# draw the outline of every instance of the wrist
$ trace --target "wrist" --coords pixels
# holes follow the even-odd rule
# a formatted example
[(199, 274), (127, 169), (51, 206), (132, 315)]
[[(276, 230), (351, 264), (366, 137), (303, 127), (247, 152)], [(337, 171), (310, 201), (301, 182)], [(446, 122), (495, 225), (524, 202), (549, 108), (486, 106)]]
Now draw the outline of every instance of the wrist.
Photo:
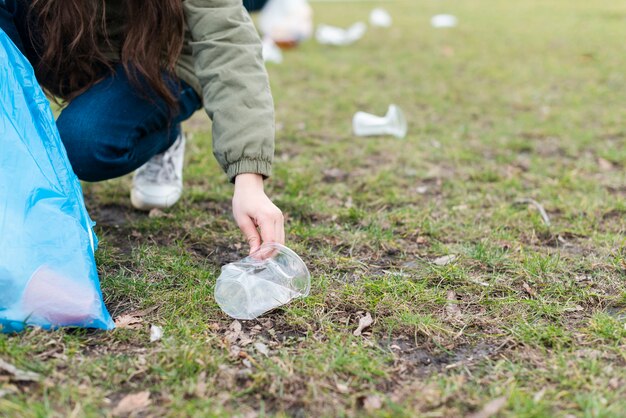
[(239, 186), (242, 187), (259, 187), (263, 190), (263, 177), (261, 174), (251, 173), (243, 173), (235, 176), (235, 187)]

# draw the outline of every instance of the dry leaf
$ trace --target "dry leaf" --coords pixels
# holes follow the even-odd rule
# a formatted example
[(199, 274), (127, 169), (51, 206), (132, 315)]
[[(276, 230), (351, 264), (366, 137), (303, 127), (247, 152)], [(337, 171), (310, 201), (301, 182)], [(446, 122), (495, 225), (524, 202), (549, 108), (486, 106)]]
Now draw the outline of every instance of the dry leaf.
[(522, 285), (524, 290), (531, 296), (535, 298), (537, 297), (537, 293), (525, 282), (524, 281)]
[(457, 301), (457, 297), (456, 293), (452, 290), (451, 290), (447, 292), (447, 299), (448, 303), (446, 305), (446, 311), (448, 315), (454, 317), (458, 317), (462, 315), (462, 314), (458, 305)]
[(247, 346), (253, 343), (253, 341), (249, 336), (242, 332), (239, 337), (239, 344), (243, 347)]
[(370, 313), (368, 311), (365, 316), (360, 318), (359, 320), (359, 324), (357, 328), (353, 333), (353, 335), (358, 336), (360, 336), (363, 330), (373, 324), (373, 319)]
[(232, 345), (229, 349), (229, 354), (233, 357), (234, 357), (238, 358), (241, 352), (241, 347), (240, 347), (236, 345)]
[(438, 258), (433, 261), (434, 264), (440, 266), (444, 266), (449, 264), (455, 261), (457, 257), (455, 256), (457, 255), (446, 255), (448, 256), (443, 256)]
[(489, 418), (495, 415), (506, 405), (507, 401), (507, 397), (499, 397), (489, 402), (484, 406), (482, 410), (476, 413), (469, 415), (469, 418)]
[(194, 392), (197, 397), (199, 398), (203, 398), (205, 397), (207, 392), (206, 373), (205, 371), (202, 371), (198, 376), (196, 384), (195, 392)]
[(168, 214), (157, 208), (154, 208), (150, 210), (148, 215), (150, 219), (151, 218), (170, 218), (174, 216), (172, 214)]
[(382, 400), (380, 396), (376, 395), (370, 395), (366, 397), (365, 398), (363, 402), (364, 409), (370, 412), (380, 409), (382, 406)]
[(37, 382), (42, 379), (39, 374), (34, 372), (21, 370), (11, 364), (0, 359), (0, 372), (6, 372), (9, 376), (9, 380), (17, 382)]
[(266, 344), (262, 343), (258, 342), (260, 343), (254, 343), (254, 346), (255, 348), (258, 352), (267, 356), (269, 355), (269, 349)]
[(163, 329), (159, 326), (155, 325), (151, 325), (150, 332), (150, 342), (155, 342), (160, 340), (163, 336)]
[(229, 327), (230, 330), (234, 332), (238, 333), (242, 331), (242, 324), (238, 320), (234, 320)]
[(453, 48), (449, 46), (444, 46), (441, 50), (443, 56), (447, 57), (451, 57), (454, 56), (454, 48)]
[(138, 393), (126, 395), (120, 401), (113, 411), (113, 416), (119, 416), (129, 414), (133, 412), (139, 411), (145, 408), (150, 405), (150, 391), (144, 391)]
[(597, 161), (598, 163), (598, 165), (601, 171), (611, 171), (613, 168), (613, 163), (603, 158), (599, 157)]
[(240, 337), (242, 329), (242, 325), (241, 324), (238, 320), (234, 320), (229, 327), (229, 331), (226, 333), (225, 338), (228, 342), (233, 343), (235, 343)]
[(349, 386), (346, 384), (342, 383), (338, 383), (337, 382), (336, 387), (339, 393), (345, 394), (349, 393)]
[(336, 168), (333, 168), (325, 170), (322, 173), (324, 177), (323, 176), (323, 180), (327, 182), (336, 181), (341, 181), (345, 180), (348, 176), (348, 173), (340, 169)]
[(142, 327), (143, 319), (126, 314), (118, 316), (115, 320), (115, 327), (122, 329), (139, 329)]

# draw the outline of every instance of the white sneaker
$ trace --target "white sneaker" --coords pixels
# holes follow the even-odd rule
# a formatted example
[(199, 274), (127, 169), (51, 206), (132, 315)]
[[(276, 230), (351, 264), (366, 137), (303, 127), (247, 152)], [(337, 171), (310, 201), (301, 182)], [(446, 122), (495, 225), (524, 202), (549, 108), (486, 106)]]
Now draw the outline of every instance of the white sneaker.
[(181, 196), (183, 187), (182, 177), (185, 143), (186, 139), (181, 130), (181, 133), (171, 147), (163, 153), (154, 156), (146, 163), (135, 171), (131, 192), (131, 203), (136, 209), (145, 210), (149, 210), (155, 208), (161, 209), (170, 207), (178, 201)]

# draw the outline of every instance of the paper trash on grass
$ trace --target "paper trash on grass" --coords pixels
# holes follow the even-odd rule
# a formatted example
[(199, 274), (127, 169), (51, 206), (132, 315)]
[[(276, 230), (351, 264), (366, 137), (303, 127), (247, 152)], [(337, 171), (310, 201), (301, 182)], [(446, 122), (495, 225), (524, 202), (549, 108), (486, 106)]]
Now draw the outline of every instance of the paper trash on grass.
[(392, 18), (390, 14), (386, 10), (382, 8), (376, 8), (371, 11), (369, 19), (372, 26), (379, 27), (390, 27), (392, 24)]
[(431, 26), (435, 28), (448, 28), (457, 26), (458, 22), (457, 17), (449, 14), (439, 14), (431, 17)]
[(161, 340), (163, 336), (163, 330), (160, 326), (156, 325), (151, 325), (150, 332), (150, 342), (155, 342)]
[(381, 117), (361, 111), (356, 113), (353, 118), (353, 131), (356, 136), (378, 136), (391, 135), (401, 139), (406, 136), (408, 128), (407, 122), (403, 112), (398, 106), (392, 104), (389, 107), (386, 115)]
[(282, 51), (270, 37), (267, 36), (263, 38), (262, 47), (262, 55), (265, 62), (270, 62), (278, 64), (282, 63), (283, 59)]
[(318, 25), (316, 33), (316, 39), (320, 44), (324, 44), (338, 46), (343, 46), (351, 44), (362, 38), (366, 31), (367, 27), (364, 22), (358, 22), (346, 29), (323, 24)]

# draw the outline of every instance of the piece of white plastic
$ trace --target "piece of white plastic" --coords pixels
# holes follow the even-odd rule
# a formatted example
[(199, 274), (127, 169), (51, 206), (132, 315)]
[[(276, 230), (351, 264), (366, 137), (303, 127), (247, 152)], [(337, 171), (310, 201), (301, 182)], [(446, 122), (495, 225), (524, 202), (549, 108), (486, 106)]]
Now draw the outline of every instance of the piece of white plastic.
[(431, 17), (431, 23), (432, 27), (437, 28), (448, 28), (457, 26), (458, 22), (457, 17), (449, 14), (439, 14)]
[(279, 47), (293, 47), (312, 36), (313, 30), (313, 14), (312, 9), (306, 0), (269, 0), (262, 10), (259, 17), (259, 28), (263, 35), (271, 38)]
[(363, 112), (357, 112), (353, 118), (353, 131), (356, 136), (378, 136), (391, 135), (401, 139), (406, 136), (408, 128), (406, 119), (401, 109), (397, 106), (393, 104), (389, 106), (387, 114), (383, 117), (378, 116)]
[(280, 244), (272, 243), (264, 245), (255, 253), (239, 261), (223, 266), (221, 274), (217, 280), (214, 292), (215, 300), (224, 312), (235, 319), (250, 320), (278, 307), (287, 304), (293, 299), (308, 296), (310, 289), (310, 274), (305, 264), (295, 252)]
[(316, 40), (321, 44), (325, 44), (338, 46), (342, 46), (351, 44), (362, 38), (366, 31), (367, 27), (365, 23), (361, 22), (357, 22), (347, 29), (322, 24), (318, 25), (316, 32)]
[(279, 64), (282, 63), (283, 59), (282, 51), (270, 37), (266, 36), (263, 40), (262, 45), (262, 52), (263, 58), (265, 62), (270, 62)]
[(376, 8), (371, 11), (370, 16), (370, 25), (378, 27), (390, 27), (392, 24), (392, 18), (390, 14), (386, 10), (382, 8)]
[(156, 325), (151, 325), (150, 332), (150, 342), (155, 342), (161, 340), (163, 336), (163, 330), (160, 326)]

